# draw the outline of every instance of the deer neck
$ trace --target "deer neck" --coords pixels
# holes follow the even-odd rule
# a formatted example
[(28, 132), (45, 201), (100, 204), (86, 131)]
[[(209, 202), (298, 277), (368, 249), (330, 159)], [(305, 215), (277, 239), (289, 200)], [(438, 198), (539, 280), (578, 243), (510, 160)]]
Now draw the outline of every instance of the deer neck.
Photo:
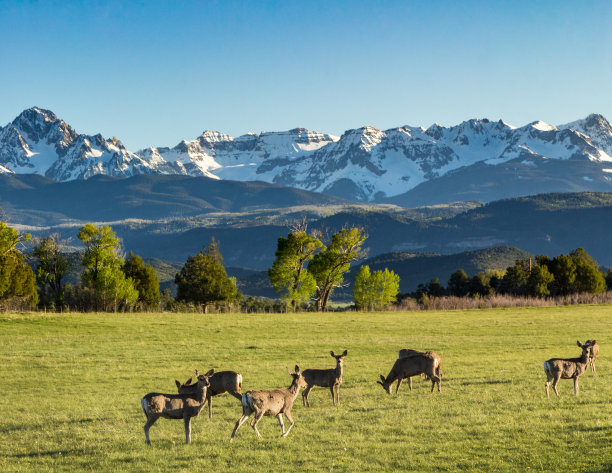
[(296, 399), (300, 390), (300, 386), (298, 384), (297, 380), (294, 380), (294, 381), (288, 389), (289, 392), (294, 400)]
[(342, 360), (338, 360), (336, 366), (335, 370), (335, 374), (336, 378), (341, 380), (342, 379), (343, 371), (343, 364)]

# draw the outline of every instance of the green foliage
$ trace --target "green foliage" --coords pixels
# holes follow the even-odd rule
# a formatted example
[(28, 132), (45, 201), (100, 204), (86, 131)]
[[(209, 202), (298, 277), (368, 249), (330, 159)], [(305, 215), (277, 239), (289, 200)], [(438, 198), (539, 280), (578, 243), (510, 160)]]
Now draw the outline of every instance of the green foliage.
[(454, 296), (458, 297), (462, 297), (467, 296), (470, 290), (470, 279), (466, 273), (463, 269), (459, 269), (452, 274), (449, 280), (447, 288), (449, 293)]
[(235, 278), (228, 278), (223, 263), (223, 259), (218, 246), (218, 242), (213, 238), (206, 249), (194, 256), (190, 256), (183, 267), (174, 279), (177, 286), (177, 300), (205, 305), (214, 302), (232, 302), (242, 297), (236, 286)]
[(268, 271), (270, 282), (277, 291), (284, 291), (281, 297), (289, 302), (295, 311), (299, 303), (309, 301), (316, 289), (317, 284), (314, 276), (304, 267), (305, 263), (312, 259), (316, 251), (323, 247), (322, 242), (314, 236), (308, 235), (304, 229), (299, 229), (288, 234), (288, 236), (279, 238), (274, 263)]
[(474, 275), (470, 281), (469, 291), (470, 295), (475, 296), (483, 297), (489, 295), (493, 292), (490, 283), (490, 278), (486, 276), (483, 272), (480, 272)]
[(85, 270), (82, 276), (82, 280), (85, 285), (95, 289), (97, 296), (97, 305), (100, 310), (116, 310), (133, 306), (138, 301), (139, 293), (135, 288), (132, 279), (127, 278), (122, 270), (123, 260), (119, 255), (121, 248), (119, 239), (112, 230), (110, 226), (97, 227), (92, 224), (87, 224), (81, 228), (78, 234), (78, 238), (85, 246), (82, 261)]
[(399, 276), (387, 269), (383, 271), (375, 271), (371, 274), (369, 266), (363, 265), (356, 276), (353, 290), (354, 300), (358, 309), (363, 310), (381, 310), (387, 307), (396, 301), (399, 290)]
[(72, 268), (72, 263), (66, 254), (62, 252), (64, 245), (60, 242), (58, 234), (54, 234), (43, 238), (39, 240), (33, 251), (33, 256), (38, 261), (35, 272), (36, 276), (36, 281), (39, 287), (39, 291), (43, 303), (51, 303), (58, 307), (63, 306), (64, 296), (64, 289), (63, 280)]
[(548, 296), (550, 293), (549, 285), (554, 281), (554, 277), (548, 270), (547, 266), (536, 263), (533, 267), (526, 283), (526, 293), (528, 296), (541, 297)]
[(125, 275), (133, 280), (134, 286), (138, 292), (138, 302), (147, 307), (155, 307), (159, 303), (160, 297), (160, 287), (158, 278), (156, 272), (150, 264), (145, 264), (141, 257), (130, 252), (129, 256), (125, 261), (122, 268)]
[(366, 238), (356, 227), (351, 229), (344, 229), (334, 234), (330, 245), (315, 255), (308, 265), (308, 273), (312, 274), (316, 282), (316, 291), (315, 298), (317, 310), (321, 311), (325, 310), (333, 289), (343, 284), (344, 280), (344, 275), (349, 271), (351, 263), (360, 259), (365, 255), (362, 251), (362, 246)]
[(23, 256), (18, 248), (19, 243), (30, 238), (30, 234), (24, 234), (20, 235), (17, 231), (3, 222), (0, 222), (0, 300), (6, 301), (12, 299), (19, 299), (26, 305), (35, 305), (38, 301), (38, 295), (36, 289), (35, 276), (31, 269), (25, 262)]
[(524, 295), (526, 292), (527, 281), (529, 276), (529, 262), (525, 260), (520, 259), (515, 261), (515, 265), (507, 268), (506, 272), (499, 284), (499, 292), (503, 294)]

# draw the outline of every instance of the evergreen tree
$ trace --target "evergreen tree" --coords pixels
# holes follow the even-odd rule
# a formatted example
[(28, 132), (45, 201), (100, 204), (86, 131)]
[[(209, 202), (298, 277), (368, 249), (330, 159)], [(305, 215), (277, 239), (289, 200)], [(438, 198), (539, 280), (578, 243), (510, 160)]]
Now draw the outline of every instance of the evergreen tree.
[(483, 297), (491, 294), (492, 290), (489, 283), (489, 278), (482, 272), (477, 273), (479, 274), (474, 275), (470, 281), (470, 287), (469, 291), (470, 295), (475, 296), (479, 296)]
[(223, 259), (219, 249), (218, 242), (213, 238), (206, 249), (194, 256), (190, 256), (181, 270), (174, 279), (177, 286), (177, 300), (206, 305), (212, 302), (232, 302), (242, 297), (236, 286), (236, 278), (229, 278), (223, 265)]
[(361, 249), (366, 237), (361, 235), (361, 232), (356, 228), (352, 229), (344, 229), (334, 234), (330, 245), (322, 251), (314, 255), (307, 268), (309, 273), (312, 274), (316, 282), (316, 289), (315, 300), (317, 310), (321, 311), (325, 310), (333, 289), (343, 284), (344, 280), (344, 275), (349, 271), (351, 263), (360, 259), (364, 256)]
[(525, 260), (517, 260), (514, 266), (507, 268), (506, 272), (499, 285), (499, 292), (505, 294), (518, 295), (516, 296), (524, 295), (526, 291), (527, 280), (529, 276), (529, 263)]
[(573, 292), (575, 286), (576, 272), (576, 266), (574, 260), (569, 256), (561, 254), (550, 261), (549, 270), (555, 279), (551, 285), (553, 295), (567, 295)]
[(526, 284), (526, 294), (530, 296), (539, 297), (549, 296), (550, 292), (549, 286), (554, 280), (554, 276), (549, 271), (547, 266), (536, 263), (533, 267)]
[(308, 235), (304, 229), (298, 229), (288, 234), (287, 238), (279, 237), (274, 263), (268, 271), (270, 282), (277, 291), (284, 291), (282, 298), (290, 302), (294, 311), (300, 303), (309, 301), (316, 290), (316, 281), (314, 276), (304, 267), (305, 263), (312, 259), (316, 251), (323, 247), (322, 242), (314, 236)]
[(139, 294), (137, 301), (147, 307), (154, 307), (158, 304), (160, 297), (159, 280), (155, 271), (151, 265), (145, 263), (141, 257), (130, 252), (128, 257), (123, 264), (122, 270), (127, 277), (132, 279)]
[(449, 294), (459, 297), (463, 297), (467, 296), (470, 290), (470, 279), (466, 273), (463, 269), (459, 269), (454, 273), (450, 277), (447, 287)]

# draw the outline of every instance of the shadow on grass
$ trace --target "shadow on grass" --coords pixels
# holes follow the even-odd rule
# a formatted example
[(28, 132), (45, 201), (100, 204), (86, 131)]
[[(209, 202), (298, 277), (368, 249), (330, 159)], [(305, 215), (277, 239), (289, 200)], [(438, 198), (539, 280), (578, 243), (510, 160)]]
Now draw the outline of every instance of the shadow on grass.
[(483, 381), (477, 380), (473, 380), (475, 381), (464, 381), (457, 383), (460, 385), (466, 386), (467, 385), (488, 385), (507, 384), (511, 384), (513, 380), (481, 380)]
[(92, 452), (90, 450), (80, 449), (75, 450), (54, 450), (24, 453), (9, 455), (14, 458), (27, 458), (48, 457), (59, 456), (57, 457), (67, 456), (65, 457), (71, 456), (89, 454)]

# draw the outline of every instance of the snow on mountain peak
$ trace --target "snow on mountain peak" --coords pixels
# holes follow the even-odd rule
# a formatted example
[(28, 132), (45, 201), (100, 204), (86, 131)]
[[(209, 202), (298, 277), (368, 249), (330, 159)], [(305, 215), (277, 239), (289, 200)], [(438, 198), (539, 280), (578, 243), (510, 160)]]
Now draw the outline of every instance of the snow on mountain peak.
[(541, 131), (547, 132), (548, 131), (557, 131), (557, 128), (554, 126), (538, 120), (533, 122), (528, 125), (529, 126), (538, 130)]

